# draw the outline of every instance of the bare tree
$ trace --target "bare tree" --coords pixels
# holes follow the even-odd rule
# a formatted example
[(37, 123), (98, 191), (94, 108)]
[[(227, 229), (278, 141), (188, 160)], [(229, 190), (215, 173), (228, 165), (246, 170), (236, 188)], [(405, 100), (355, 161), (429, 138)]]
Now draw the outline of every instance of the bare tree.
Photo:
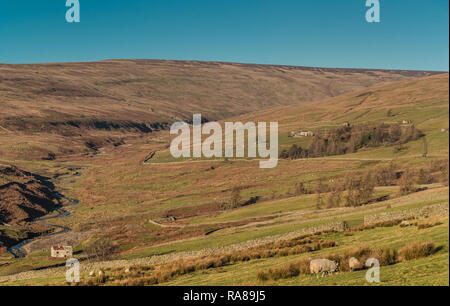
[(92, 243), (86, 248), (85, 249), (86, 254), (87, 254), (89, 259), (92, 260), (106, 260), (110, 258), (115, 252), (116, 250), (115, 246), (113, 245), (111, 239), (106, 237), (103, 237), (96, 240)]
[(328, 195), (327, 200), (327, 208), (331, 208), (338, 207), (341, 205), (342, 197), (342, 193), (340, 190), (336, 190), (334, 191)]
[(325, 187), (322, 179), (320, 179), (318, 184), (316, 188), (317, 197), (316, 198), (316, 209), (318, 210), (322, 208), (323, 204), (323, 198), (322, 193), (326, 192), (325, 191)]
[(230, 209), (232, 209), (240, 207), (242, 203), (241, 204), (242, 199), (240, 194), (241, 188), (236, 186), (232, 188), (231, 196), (229, 201), (225, 202), (221, 205), (221, 208), (225, 210)]
[(373, 196), (374, 192), (375, 184), (370, 173), (367, 173), (359, 187), (359, 200), (361, 202), (357, 204), (362, 205), (365, 203), (369, 202)]
[(423, 156), (425, 159), (428, 155), (428, 143), (426, 138), (424, 135), (423, 140)]
[(296, 184), (295, 185), (295, 191), (296, 195), (303, 195), (308, 193), (307, 189), (305, 187), (303, 182), (301, 182)]
[(408, 171), (404, 173), (403, 174), (400, 180), (400, 192), (402, 195), (406, 195), (412, 193), (416, 191), (416, 188), (413, 180), (413, 176), (411, 172), (409, 171)]

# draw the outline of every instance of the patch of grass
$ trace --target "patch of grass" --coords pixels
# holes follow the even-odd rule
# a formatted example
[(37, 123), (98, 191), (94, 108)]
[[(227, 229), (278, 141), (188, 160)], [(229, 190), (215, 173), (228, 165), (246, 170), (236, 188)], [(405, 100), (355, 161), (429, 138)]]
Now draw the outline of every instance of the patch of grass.
[(415, 242), (408, 245), (407, 245), (400, 250), (399, 254), (401, 259), (407, 261), (415, 259), (429, 256), (436, 252), (438, 249), (435, 244), (435, 243), (430, 241), (428, 242)]
[[(335, 249), (335, 254), (343, 257), (352, 255), (363, 256), (367, 253), (365, 248), (358, 249), (357, 246), (362, 244), (369, 245), (371, 249), (386, 249), (380, 255), (388, 262), (392, 262), (395, 255), (391, 250), (398, 250), (418, 240), (427, 241), (432, 239), (438, 245), (443, 246), (440, 250), (428, 257), (406, 262), (399, 262), (393, 265), (389, 265), (381, 267), (381, 283), (368, 284), (365, 279), (365, 271), (358, 271), (350, 273), (341, 273), (328, 277), (317, 279), (302, 275), (286, 279), (280, 279), (276, 281), (276, 285), (315, 285), (434, 285), (448, 285), (448, 217), (444, 224), (418, 232), (415, 228), (386, 227), (371, 229), (360, 232), (356, 232), (351, 236), (347, 236), (342, 233), (331, 234), (328, 238), (337, 240), (339, 244)], [(247, 283), (260, 284), (258, 280), (258, 271), (266, 272), (270, 269), (286, 268), (292, 263), (296, 263), (302, 259), (309, 259), (310, 255), (305, 256), (301, 254), (293, 256), (255, 260), (225, 267), (219, 271), (212, 270), (205, 274), (195, 273), (181, 277), (167, 283), (169, 285), (237, 285)], [(324, 258), (329, 255), (328, 249), (312, 253), (313, 258)]]

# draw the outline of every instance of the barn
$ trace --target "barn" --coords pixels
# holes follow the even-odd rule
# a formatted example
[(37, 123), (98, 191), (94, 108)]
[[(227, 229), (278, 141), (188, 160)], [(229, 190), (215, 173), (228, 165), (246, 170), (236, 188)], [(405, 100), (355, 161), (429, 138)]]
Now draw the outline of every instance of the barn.
[(51, 257), (56, 258), (68, 258), (72, 257), (73, 251), (71, 246), (52, 246), (51, 249)]

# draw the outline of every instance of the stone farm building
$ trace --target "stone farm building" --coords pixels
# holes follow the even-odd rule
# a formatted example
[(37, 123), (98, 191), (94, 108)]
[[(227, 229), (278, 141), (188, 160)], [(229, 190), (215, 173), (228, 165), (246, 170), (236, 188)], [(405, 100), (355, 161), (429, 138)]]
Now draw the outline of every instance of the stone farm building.
[(51, 257), (56, 258), (68, 258), (72, 257), (72, 255), (73, 251), (71, 246), (52, 246), (51, 249)]
[(313, 137), (315, 134), (311, 131), (294, 131), (290, 133), (290, 137)]

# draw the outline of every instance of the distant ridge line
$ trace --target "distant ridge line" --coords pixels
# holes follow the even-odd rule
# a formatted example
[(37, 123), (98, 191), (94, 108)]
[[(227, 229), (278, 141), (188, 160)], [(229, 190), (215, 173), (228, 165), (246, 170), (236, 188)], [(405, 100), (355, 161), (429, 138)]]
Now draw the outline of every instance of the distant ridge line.
[(257, 66), (268, 68), (268, 67), (288, 69), (309, 71), (340, 72), (369, 72), (367, 71), (398, 73), (404, 75), (413, 75), (418, 74), (433, 75), (449, 73), (448, 71), (424, 70), (394, 69), (371, 68), (327, 67), (303, 66), (294, 65), (272, 64), (245, 63), (237, 62), (215, 61), (187, 60), (176, 60), (154, 59), (105, 59), (103, 60), (71, 62), (59, 62), (37, 63), (22, 63), (18, 64), (0, 63), (0, 65), (11, 66), (23, 66), (46, 65), (65, 65), (88, 64), (98, 64), (120, 62), (133, 62), (143, 64), (168, 64), (172, 63), (181, 64), (191, 64), (211, 66), (225, 65), (243, 67), (259, 67)]

